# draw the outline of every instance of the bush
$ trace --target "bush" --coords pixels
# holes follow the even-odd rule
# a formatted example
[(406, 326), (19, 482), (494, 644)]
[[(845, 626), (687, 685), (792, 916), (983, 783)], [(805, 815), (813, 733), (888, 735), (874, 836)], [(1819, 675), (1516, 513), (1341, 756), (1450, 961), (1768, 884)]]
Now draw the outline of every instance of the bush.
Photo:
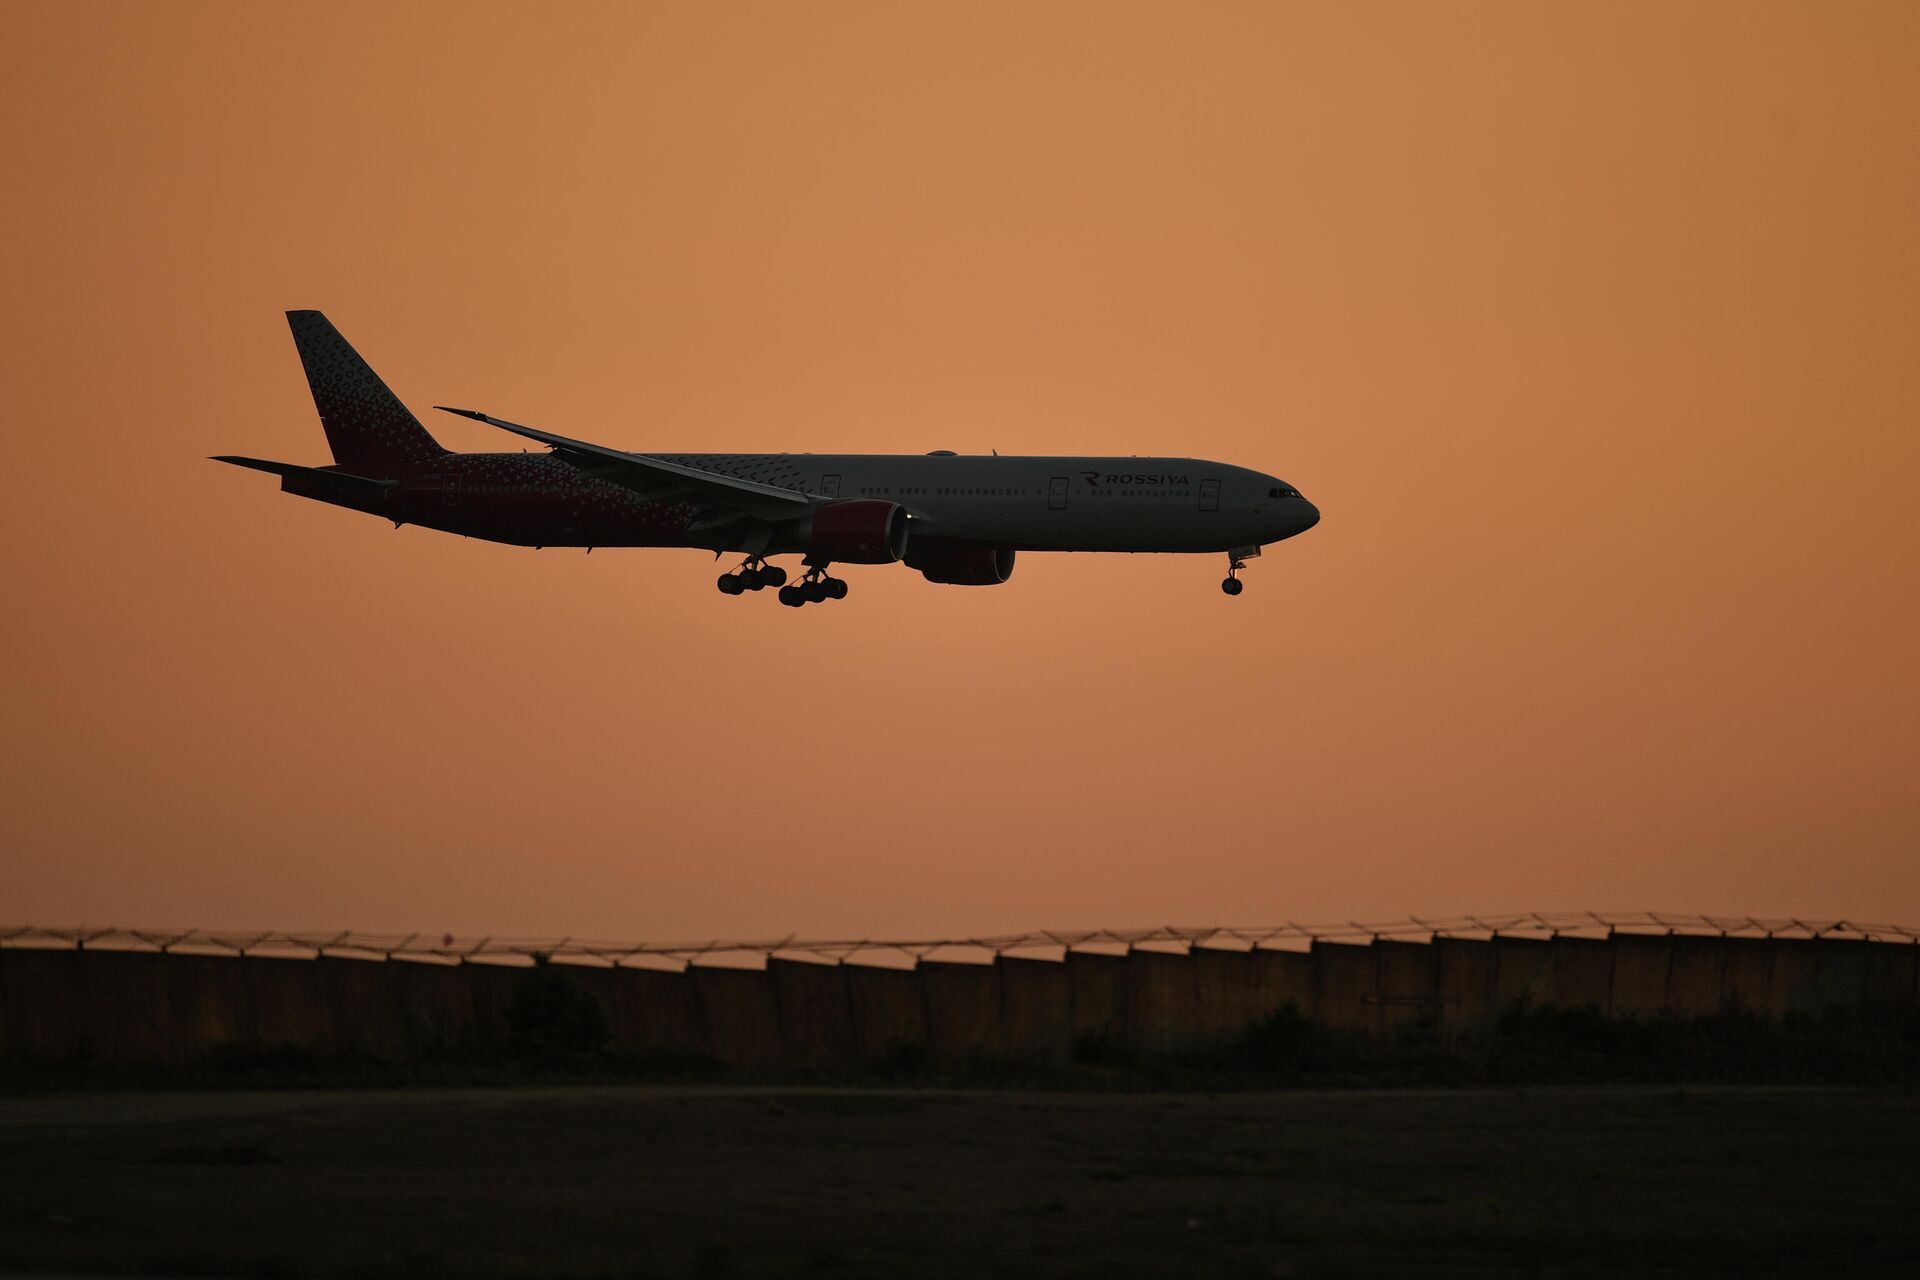
[(1305, 1016), (1296, 1003), (1290, 1002), (1263, 1020), (1247, 1028), (1231, 1048), (1229, 1058), (1232, 1065), (1251, 1070), (1293, 1072), (1312, 1070), (1324, 1066), (1329, 1056), (1326, 1029)]
[(541, 962), (520, 981), (504, 1013), (514, 1051), (542, 1060), (577, 1058), (602, 1054), (612, 1036), (606, 1015), (599, 1002), (562, 968)]

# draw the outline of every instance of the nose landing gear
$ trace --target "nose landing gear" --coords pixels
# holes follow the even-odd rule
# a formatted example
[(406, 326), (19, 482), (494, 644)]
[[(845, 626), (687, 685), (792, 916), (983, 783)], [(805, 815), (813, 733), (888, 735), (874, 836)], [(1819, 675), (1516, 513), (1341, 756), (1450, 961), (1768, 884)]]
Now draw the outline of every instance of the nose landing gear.
[(796, 608), (809, 603), (844, 599), (849, 591), (846, 581), (827, 576), (827, 562), (814, 563), (809, 562), (800, 582), (781, 587), (778, 596), (781, 604)]
[(1259, 556), (1261, 550), (1258, 546), (1237, 548), (1229, 552), (1229, 569), (1227, 577), (1221, 582), (1221, 589), (1229, 596), (1238, 596), (1244, 589), (1244, 584), (1237, 576), (1240, 570), (1245, 567), (1244, 560)]
[(756, 591), (771, 587), (782, 587), (787, 581), (787, 574), (784, 568), (768, 564), (760, 557), (749, 557), (733, 572), (720, 576), (717, 581), (717, 587), (724, 594), (736, 596), (748, 591)]

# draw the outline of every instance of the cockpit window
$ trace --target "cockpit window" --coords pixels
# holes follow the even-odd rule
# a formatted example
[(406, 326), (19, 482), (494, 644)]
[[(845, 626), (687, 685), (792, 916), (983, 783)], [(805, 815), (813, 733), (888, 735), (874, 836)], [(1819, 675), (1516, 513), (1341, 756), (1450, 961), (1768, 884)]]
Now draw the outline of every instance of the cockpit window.
[(1269, 497), (1274, 498), (1297, 498), (1301, 496), (1299, 491), (1289, 486), (1281, 486), (1269, 489)]

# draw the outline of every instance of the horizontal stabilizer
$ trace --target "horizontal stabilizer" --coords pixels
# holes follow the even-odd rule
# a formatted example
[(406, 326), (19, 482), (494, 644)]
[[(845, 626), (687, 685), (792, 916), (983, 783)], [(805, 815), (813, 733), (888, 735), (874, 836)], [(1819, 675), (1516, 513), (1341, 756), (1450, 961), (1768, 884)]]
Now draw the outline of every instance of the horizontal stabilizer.
[(394, 486), (398, 481), (369, 478), (324, 468), (316, 468), (275, 461), (220, 454), (209, 459), (278, 475), (284, 478), (296, 478), (310, 480), (333, 486), (344, 491), (358, 491), (372, 496)]

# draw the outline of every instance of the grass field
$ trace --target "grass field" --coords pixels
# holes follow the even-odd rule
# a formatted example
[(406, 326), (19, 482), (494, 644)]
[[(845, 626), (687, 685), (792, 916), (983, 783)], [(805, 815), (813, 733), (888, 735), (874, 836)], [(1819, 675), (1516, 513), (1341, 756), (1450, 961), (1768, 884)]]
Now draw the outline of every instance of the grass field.
[(1920, 1132), (1920, 1098), (1910, 1092), (1745, 1088), (1137, 1094), (622, 1087), (524, 1090), (69, 1094), (0, 1097), (0, 1270), (304, 1276), (991, 1276), (1484, 1274), (1488, 1271), (1911, 1274), (1920, 1250), (1911, 1175)]

